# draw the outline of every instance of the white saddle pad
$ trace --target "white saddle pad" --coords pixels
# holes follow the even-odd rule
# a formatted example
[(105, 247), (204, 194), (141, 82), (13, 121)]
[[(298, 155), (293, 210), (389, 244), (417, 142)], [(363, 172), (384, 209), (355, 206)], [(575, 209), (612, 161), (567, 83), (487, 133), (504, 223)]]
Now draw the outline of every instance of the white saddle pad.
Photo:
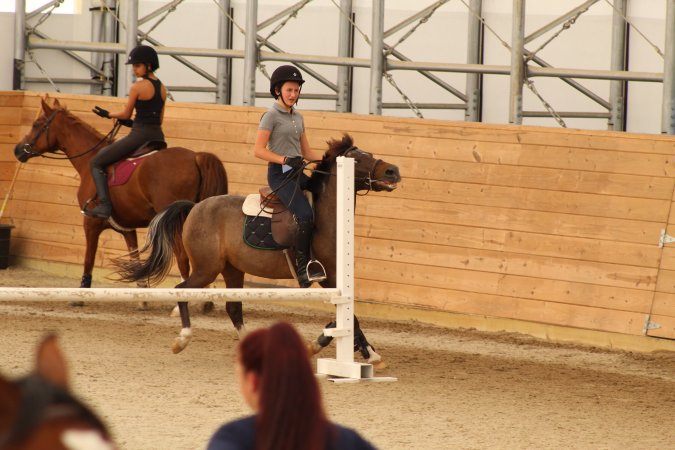
[(245, 215), (252, 216), (268, 217), (272, 217), (272, 211), (268, 209), (261, 211), (260, 200), (260, 194), (249, 194), (246, 198), (242, 206), (242, 210)]

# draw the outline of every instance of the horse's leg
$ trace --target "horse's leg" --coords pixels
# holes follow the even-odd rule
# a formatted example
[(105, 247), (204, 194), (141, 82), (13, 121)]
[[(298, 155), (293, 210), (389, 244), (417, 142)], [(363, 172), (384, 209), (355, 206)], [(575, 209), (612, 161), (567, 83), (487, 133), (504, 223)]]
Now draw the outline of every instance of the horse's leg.
[[(242, 302), (227, 302), (226, 303), (226, 310), (237, 332), (238, 339), (243, 339), (246, 333), (246, 330), (243, 319), (243, 309)], [(222, 273), (223, 278), (228, 289), (235, 288), (243, 288), (244, 282), (244, 273), (233, 267), (228, 263), (225, 269)]]
[(354, 351), (359, 351), (363, 357), (368, 363), (372, 364), (375, 369), (383, 369), (386, 367), (386, 363), (382, 359), (382, 357), (378, 354), (367, 340), (362, 330), (361, 330), (359, 322), (356, 316), (354, 316)]
[[(171, 348), (174, 354), (181, 352), (189, 343), (192, 337), (192, 334), (188, 306), (188, 302), (178, 302), (177, 305), (180, 314), (182, 327), (180, 334), (174, 341)], [(182, 283), (181, 283), (175, 287), (180, 288)]]
[[(80, 288), (90, 288), (92, 283), (92, 273), (95, 260), (99, 237), (101, 233), (107, 226), (105, 222), (97, 219), (84, 218), (83, 226), (85, 234), (86, 248), (84, 262), (83, 274), (81, 280)], [(70, 306), (84, 306), (84, 301), (74, 301), (69, 303)]]
[[(172, 350), (174, 354), (182, 351), (189, 343), (192, 337), (192, 333), (188, 306), (188, 302), (184, 301), (179, 301), (177, 304), (181, 319), (182, 328), (180, 334), (174, 341), (172, 345)], [(209, 284), (214, 280), (217, 274), (200, 274), (195, 270), (188, 279), (175, 286), (175, 288), (200, 288)]]
[[(354, 315), (354, 351), (359, 351), (364, 358), (377, 369), (384, 369), (386, 366), (381, 357), (367, 340), (361, 328), (357, 317)], [(314, 354), (318, 353), (332, 342), (333, 337), (327, 336), (322, 332), (320, 336), (315, 341), (310, 344), (309, 349), (310, 353)], [(325, 328), (336, 328), (336, 322), (332, 321), (325, 326)]]
[[(137, 233), (135, 229), (127, 231), (122, 231), (121, 233), (124, 239), (129, 253), (131, 258), (135, 260), (139, 260), (138, 249), (138, 244)], [(148, 310), (148, 305), (146, 301), (142, 301), (137, 304), (139, 310)], [(148, 284), (147, 279), (143, 281), (138, 281), (136, 285), (140, 288), (147, 288)]]

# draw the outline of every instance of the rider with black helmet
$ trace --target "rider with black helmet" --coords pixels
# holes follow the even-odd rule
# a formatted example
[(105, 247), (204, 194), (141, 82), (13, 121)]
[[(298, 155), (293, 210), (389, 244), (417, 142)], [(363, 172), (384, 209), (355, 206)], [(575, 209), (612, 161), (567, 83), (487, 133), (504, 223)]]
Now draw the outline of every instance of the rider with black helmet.
[(315, 281), (323, 281), (326, 277), (323, 267), (310, 258), (311, 239), (313, 232), (313, 211), (302, 191), (310, 178), (302, 172), (305, 166), (304, 159), (309, 161), (320, 160), (323, 155), (311, 149), (305, 131), (303, 117), (295, 108), (304, 80), (300, 71), (292, 65), (284, 65), (277, 68), (272, 74), (270, 84), (270, 92), (276, 101), (261, 119), (257, 133), (254, 152), (255, 156), (268, 162), (268, 184), (285, 205), (295, 216), (298, 226), (295, 247), (298, 281), (301, 287), (308, 287)]
[(167, 93), (166, 89), (154, 73), (159, 67), (159, 61), (158, 56), (154, 48), (140, 44), (130, 52), (126, 64), (133, 65), (133, 73), (138, 79), (130, 88), (127, 102), (122, 112), (112, 113), (97, 106), (92, 111), (101, 117), (112, 118), (129, 123), (134, 109), (136, 113), (131, 131), (127, 136), (115, 142), (100, 150), (91, 160), (90, 167), (97, 193), (98, 203), (96, 207), (88, 209), (83, 207), (82, 212), (87, 216), (106, 219), (112, 214), (112, 207), (109, 196), (106, 167), (113, 163), (126, 157), (142, 145), (150, 141), (164, 141), (164, 135), (161, 127)]

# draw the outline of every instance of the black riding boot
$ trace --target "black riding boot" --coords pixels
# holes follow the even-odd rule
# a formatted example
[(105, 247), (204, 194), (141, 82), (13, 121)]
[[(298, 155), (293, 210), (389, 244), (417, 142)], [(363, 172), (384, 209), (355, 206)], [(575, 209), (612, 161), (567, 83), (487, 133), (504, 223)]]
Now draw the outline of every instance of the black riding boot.
[(322, 265), (318, 261), (310, 259), (310, 251), (313, 228), (312, 222), (303, 222), (298, 224), (298, 228), (296, 238), (296, 247), (295, 245), (297, 274), (299, 284), (301, 288), (308, 288), (314, 281), (319, 282), (326, 279), (326, 275)]
[(109, 194), (107, 178), (107, 174), (103, 171), (97, 169), (93, 169), (91, 174), (97, 191), (98, 204), (96, 207), (89, 209), (83, 209), (83, 213), (88, 216), (105, 219), (109, 218), (112, 212), (112, 206), (109, 198)]

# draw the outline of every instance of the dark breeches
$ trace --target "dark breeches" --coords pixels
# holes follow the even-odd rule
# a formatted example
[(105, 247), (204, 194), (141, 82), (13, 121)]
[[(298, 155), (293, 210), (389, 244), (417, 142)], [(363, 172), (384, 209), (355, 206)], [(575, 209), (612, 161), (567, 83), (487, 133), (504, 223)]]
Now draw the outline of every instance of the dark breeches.
[(153, 140), (165, 140), (160, 126), (147, 126), (134, 126), (129, 134), (125, 137), (116, 141), (100, 150), (90, 161), (90, 166), (92, 170), (97, 170), (104, 171), (106, 167), (127, 157), (142, 145), (147, 142)]
[(268, 181), (269, 185), (275, 192), (275, 193), (294, 215), (296, 216), (298, 223), (309, 223), (313, 222), (313, 212), (309, 203), (302, 190), (306, 185), (310, 178), (302, 172), (298, 178), (290, 178), (291, 170), (282, 174), (282, 166), (278, 164), (268, 164)]

